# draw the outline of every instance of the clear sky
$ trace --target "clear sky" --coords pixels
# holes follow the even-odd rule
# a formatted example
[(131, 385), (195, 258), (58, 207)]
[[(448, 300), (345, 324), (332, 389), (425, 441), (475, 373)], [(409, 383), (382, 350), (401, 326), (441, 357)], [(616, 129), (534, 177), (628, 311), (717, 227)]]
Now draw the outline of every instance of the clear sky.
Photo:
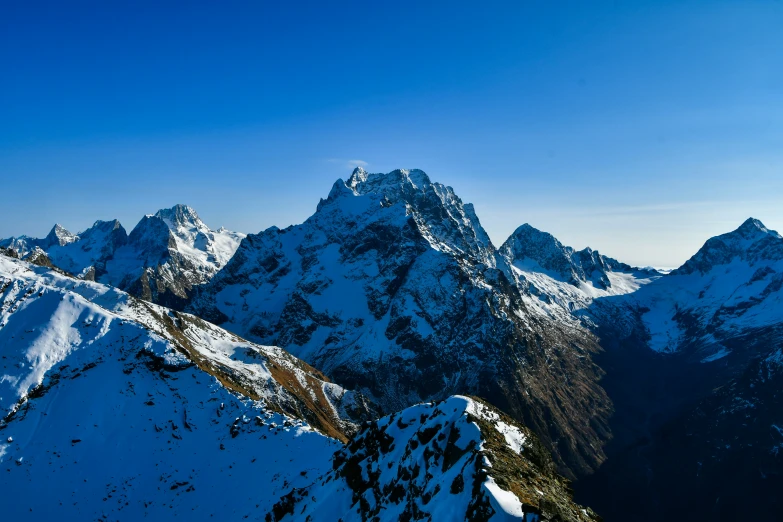
[(710, 236), (734, 229), (749, 215), (780, 231), (783, 223), (783, 1), (654, 1), (626, 2), (222, 2), (0, 2), (0, 235), (45, 235), (56, 221), (77, 232), (98, 219), (119, 218), (129, 231), (143, 214), (181, 202), (194, 206), (208, 225), (250, 232), (304, 221), (336, 180), (359, 163), (372, 172), (419, 167), (472, 203), (496, 245), (525, 221), (578, 248), (590, 246), (630, 264), (679, 266)]

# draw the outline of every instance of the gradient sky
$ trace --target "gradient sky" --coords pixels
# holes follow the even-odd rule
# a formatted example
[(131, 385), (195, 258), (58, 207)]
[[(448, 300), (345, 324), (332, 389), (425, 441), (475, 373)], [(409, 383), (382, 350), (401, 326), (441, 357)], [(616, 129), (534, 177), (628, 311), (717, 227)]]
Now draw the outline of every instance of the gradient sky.
[(525, 221), (578, 248), (589, 246), (634, 265), (679, 266), (709, 237), (736, 228), (747, 216), (759, 217), (768, 227), (783, 230), (783, 1), (629, 2), (312, 2), (150, 2), (1, 2), (0, 7), (0, 238), (23, 233), (43, 237), (56, 221), (77, 232), (98, 219), (119, 218), (129, 231), (144, 214), (181, 202), (194, 206), (208, 225), (250, 232), (304, 221), (338, 177), (347, 177), (355, 164), (376, 172), (419, 167), (472, 203), (496, 245)]

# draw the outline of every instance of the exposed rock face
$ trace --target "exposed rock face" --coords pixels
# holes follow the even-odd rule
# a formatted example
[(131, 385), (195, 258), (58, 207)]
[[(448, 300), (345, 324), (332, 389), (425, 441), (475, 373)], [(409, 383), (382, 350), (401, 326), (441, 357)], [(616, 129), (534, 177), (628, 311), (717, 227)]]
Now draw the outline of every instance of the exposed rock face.
[(531, 432), (490, 406), (476, 399), (455, 396), (435, 404), (420, 404), (370, 423), (345, 447), (333, 456), (333, 470), (320, 477), (309, 487), (295, 489), (278, 503), (267, 517), (268, 521), (293, 520), (393, 521), (404, 520), (473, 520), (477, 521), (526, 520), (590, 521), (599, 519), (594, 513), (573, 503), (568, 483), (554, 472), (554, 465), (546, 451)]
[(456, 393), (481, 395), (533, 428), (554, 452), (565, 473), (587, 472), (601, 461), (606, 419), (611, 407), (597, 382), (601, 374), (589, 357), (597, 347), (591, 334), (584, 328), (565, 327), (544, 314), (529, 310), (504, 261), (495, 250), (470, 206), (463, 203), (450, 188), (430, 181), (424, 172), (399, 170), (386, 174), (369, 174), (358, 168), (346, 182), (339, 180), (306, 223), (283, 230), (273, 228), (245, 238), (231, 261), (209, 283), (199, 288), (189, 310), (240, 334), (263, 343), (280, 345), (319, 368), (345, 386), (369, 393), (388, 413), (424, 400), (439, 400)]

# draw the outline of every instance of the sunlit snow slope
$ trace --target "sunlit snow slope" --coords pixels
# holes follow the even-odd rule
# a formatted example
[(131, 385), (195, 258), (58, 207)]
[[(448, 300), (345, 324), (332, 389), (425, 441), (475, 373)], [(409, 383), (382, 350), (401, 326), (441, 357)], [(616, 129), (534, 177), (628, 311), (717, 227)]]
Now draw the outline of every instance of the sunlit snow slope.
[(0, 424), (0, 490), (2, 498), (4, 520), (186, 519), (191, 520), (261, 519), (281, 494), (294, 485), (304, 485), (331, 468), (329, 458), (341, 443), (320, 433), (301, 419), (311, 420), (323, 431), (340, 437), (354, 425), (347, 416), (361, 413), (362, 399), (320, 379), (316, 371), (278, 349), (253, 345), (203, 321), (137, 300), (120, 291), (95, 283), (70, 278), (0, 255), (0, 404), (4, 417)]

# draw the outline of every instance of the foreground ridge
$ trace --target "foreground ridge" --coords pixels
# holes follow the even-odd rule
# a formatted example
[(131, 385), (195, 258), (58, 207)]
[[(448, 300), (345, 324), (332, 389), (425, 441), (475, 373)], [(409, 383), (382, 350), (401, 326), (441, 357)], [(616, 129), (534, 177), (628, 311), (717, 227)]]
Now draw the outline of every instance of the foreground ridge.
[(594, 513), (573, 503), (568, 483), (554, 472), (554, 465), (546, 450), (532, 433), (481, 400), (462, 396), (453, 396), (441, 402), (416, 405), (368, 424), (350, 443), (333, 456), (333, 470), (318, 478), (312, 486), (295, 489), (274, 506), (266, 521), (299, 520), (387, 521), (408, 520), (534, 521), (557, 520), (565, 522), (599, 520)]

